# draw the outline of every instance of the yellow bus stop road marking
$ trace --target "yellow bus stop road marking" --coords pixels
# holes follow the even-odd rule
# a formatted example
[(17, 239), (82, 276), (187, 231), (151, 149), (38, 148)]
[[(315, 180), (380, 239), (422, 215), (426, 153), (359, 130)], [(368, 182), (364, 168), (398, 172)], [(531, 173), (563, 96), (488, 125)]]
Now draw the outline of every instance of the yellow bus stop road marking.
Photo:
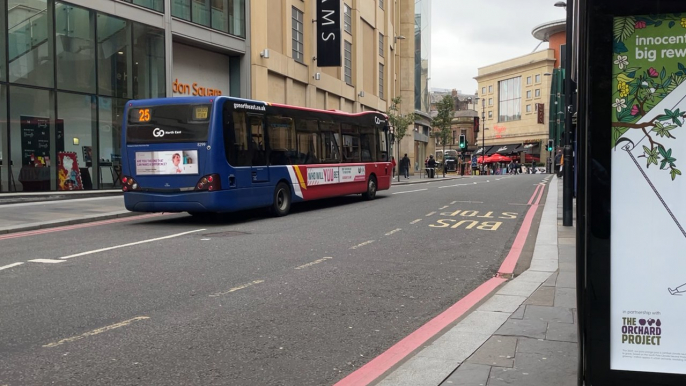
[(50, 348), (58, 346), (63, 344), (72, 342), (91, 336), (97, 335), (102, 333), (129, 325), (133, 322), (138, 321), (149, 319), (149, 317), (145, 316), (140, 316), (128, 320), (107, 326), (99, 328), (89, 332), (76, 336), (68, 338), (63, 339), (59, 341), (43, 345), (43, 347)]

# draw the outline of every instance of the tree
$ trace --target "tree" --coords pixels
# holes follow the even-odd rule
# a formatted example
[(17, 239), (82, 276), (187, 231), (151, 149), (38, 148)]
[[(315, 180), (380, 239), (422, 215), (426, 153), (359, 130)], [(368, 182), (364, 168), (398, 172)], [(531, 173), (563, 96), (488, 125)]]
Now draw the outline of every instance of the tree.
[[(414, 113), (402, 114), (399, 107), (402, 101), (401, 97), (394, 97), (392, 101), (391, 105), (387, 113), (391, 125), (394, 129), (395, 140), (397, 144), (397, 162), (400, 163), (400, 143), (405, 136), (410, 125), (414, 123), (416, 117)], [(398, 181), (400, 177), (400, 173), (398, 173)]]
[[(434, 128), (439, 129), (433, 133), (434, 137), (439, 138), (443, 146), (443, 154), (445, 154), (445, 144), (450, 141), (452, 141), (452, 130), (451, 132), (454, 106), (454, 101), (452, 95), (445, 95), (437, 104), (437, 116), (431, 121)], [(445, 172), (445, 157), (444, 159), (444, 174)]]

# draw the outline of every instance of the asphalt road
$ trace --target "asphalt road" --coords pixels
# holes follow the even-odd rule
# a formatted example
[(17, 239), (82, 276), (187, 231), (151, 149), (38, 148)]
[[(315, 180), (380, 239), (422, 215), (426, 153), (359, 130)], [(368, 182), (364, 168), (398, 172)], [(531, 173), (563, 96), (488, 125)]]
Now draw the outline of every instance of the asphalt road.
[(340, 380), (449, 307), (497, 272), (515, 237), (537, 184), (547, 176), (543, 175), (477, 177), (394, 187), (368, 202), (354, 196), (295, 205), (289, 217), (271, 218), (262, 211), (241, 212), (215, 222), (202, 222), (183, 214), (157, 216), (96, 226), (0, 240), (0, 267), (20, 262), (24, 264), (0, 270), (0, 385), (330, 385)]

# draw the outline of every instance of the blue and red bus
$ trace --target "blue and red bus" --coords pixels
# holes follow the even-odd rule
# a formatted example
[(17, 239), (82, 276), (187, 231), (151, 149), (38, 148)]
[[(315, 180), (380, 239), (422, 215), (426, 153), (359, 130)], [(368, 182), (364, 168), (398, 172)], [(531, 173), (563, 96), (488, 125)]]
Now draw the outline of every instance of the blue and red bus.
[(365, 199), (374, 199), (378, 191), (388, 189), (391, 184), (390, 146), (391, 141), (387, 116), (377, 112), (347, 113), (339, 111), (311, 109), (244, 99), (219, 96), (136, 100), (127, 103), (122, 133), (122, 185), (126, 209), (139, 212), (186, 212), (197, 215), (271, 206), (274, 215), (283, 216), (289, 212), (291, 203), (361, 193)]

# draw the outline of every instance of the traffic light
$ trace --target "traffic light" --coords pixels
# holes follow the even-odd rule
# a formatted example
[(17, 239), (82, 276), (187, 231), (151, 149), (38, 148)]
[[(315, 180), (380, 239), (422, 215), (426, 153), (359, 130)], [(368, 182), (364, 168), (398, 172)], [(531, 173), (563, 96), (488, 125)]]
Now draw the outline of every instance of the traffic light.
[(548, 142), (548, 152), (552, 152), (554, 147), (554, 141), (553, 139), (549, 139)]
[(459, 147), (462, 149), (466, 148), (467, 145), (466, 140), (466, 135), (464, 134), (460, 134), (459, 141)]

